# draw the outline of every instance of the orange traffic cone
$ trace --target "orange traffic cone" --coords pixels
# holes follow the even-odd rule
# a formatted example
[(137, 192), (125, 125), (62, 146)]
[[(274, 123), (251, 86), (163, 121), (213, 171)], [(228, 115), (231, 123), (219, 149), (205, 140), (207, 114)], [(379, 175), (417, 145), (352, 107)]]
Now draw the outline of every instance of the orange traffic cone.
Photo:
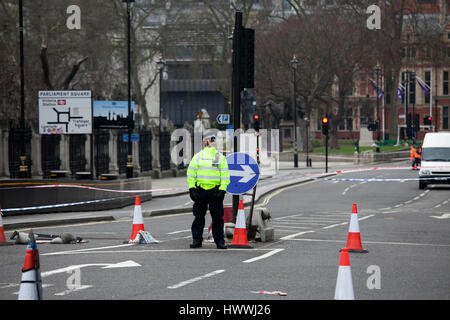
[(366, 253), (369, 251), (363, 249), (361, 241), (360, 234), (358, 219), (357, 212), (357, 205), (353, 204), (348, 235), (346, 247), (350, 253), (351, 252)]
[(42, 283), (40, 271), (39, 257), (39, 253), (37, 247), (34, 235), (32, 231), (30, 231), (29, 238), (30, 238), (30, 242), (27, 248), (24, 265), (22, 271), (22, 277), (20, 286), (18, 300), (42, 300)]
[(240, 200), (238, 210), (235, 227), (232, 242), (230, 246), (227, 247), (231, 248), (252, 248), (248, 243), (247, 235), (246, 231), (245, 214), (243, 200)]
[(2, 220), (2, 216), (1, 207), (0, 208), (0, 243), (7, 243), (4, 232), (4, 229)]
[(135, 203), (132, 231), (130, 240), (135, 240), (137, 235), (139, 234), (139, 231), (145, 231), (144, 226), (143, 218), (140, 200), (139, 196), (136, 196)]
[(342, 248), (341, 251), (340, 260), (337, 279), (334, 300), (353, 300), (355, 299), (354, 295), (352, 279), (348, 250), (347, 248)]

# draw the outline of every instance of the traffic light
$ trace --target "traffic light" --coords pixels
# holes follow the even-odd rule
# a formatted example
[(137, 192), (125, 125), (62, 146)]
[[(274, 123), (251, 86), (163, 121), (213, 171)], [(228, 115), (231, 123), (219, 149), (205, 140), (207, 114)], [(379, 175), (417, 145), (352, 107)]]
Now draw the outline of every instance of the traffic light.
[(254, 129), (257, 133), (260, 129), (260, 116), (258, 114), (254, 114), (256, 115), (253, 115), (253, 121)]
[(431, 127), (432, 123), (432, 117), (428, 115), (426, 115), (423, 120), (423, 124), (426, 125), (430, 125)]
[(322, 131), (323, 135), (328, 135), (328, 124), (329, 120), (328, 117), (324, 116), (326, 117), (322, 117)]
[(254, 47), (255, 34), (254, 29), (242, 28), (241, 47), (242, 51), (240, 57), (239, 65), (240, 75), (240, 88), (254, 88)]

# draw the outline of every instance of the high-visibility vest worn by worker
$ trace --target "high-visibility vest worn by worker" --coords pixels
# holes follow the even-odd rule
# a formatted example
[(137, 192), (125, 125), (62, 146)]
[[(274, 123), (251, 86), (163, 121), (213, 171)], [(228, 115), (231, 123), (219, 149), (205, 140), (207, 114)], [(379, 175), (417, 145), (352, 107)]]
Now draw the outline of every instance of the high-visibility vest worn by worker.
[(410, 152), (410, 159), (413, 160), (414, 160), (415, 154), (416, 151), (414, 147), (411, 147)]
[(219, 190), (225, 191), (230, 181), (230, 175), (226, 158), (214, 147), (205, 147), (193, 157), (187, 170), (187, 181), (190, 189), (199, 186), (205, 190), (211, 189), (219, 185)]

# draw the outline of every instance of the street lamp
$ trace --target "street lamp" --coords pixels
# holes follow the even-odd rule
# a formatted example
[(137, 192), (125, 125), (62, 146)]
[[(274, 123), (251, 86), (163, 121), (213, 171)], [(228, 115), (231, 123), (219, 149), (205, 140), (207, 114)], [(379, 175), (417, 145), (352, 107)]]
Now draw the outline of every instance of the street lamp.
[(131, 111), (131, 57), (130, 34), (131, 30), (130, 11), (131, 11), (130, 7), (130, 3), (135, 2), (135, 0), (121, 0), (127, 3), (127, 46), (128, 68), (128, 116), (128, 154), (127, 161), (126, 178), (132, 178), (133, 176), (132, 147), (131, 134), (133, 121)]
[(298, 63), (298, 60), (297, 60), (295, 55), (293, 55), (293, 58), (290, 63), (293, 73), (293, 95), (294, 123), (294, 167), (298, 169), (298, 156), (297, 137), (297, 116), (296, 95), (296, 71)]
[(25, 105), (24, 82), (24, 49), (23, 26), (23, 0), (19, 0), (19, 23), (20, 45), (20, 84), (21, 82), (20, 91), (20, 95), (21, 111), (20, 122), (21, 146), (21, 154), (20, 159), (21, 163), (19, 167), (20, 176), (23, 178), (28, 176), (28, 167), (26, 163), (26, 159), (25, 136)]
[(375, 66), (376, 78), (376, 85), (378, 90), (377, 89), (376, 96), (376, 100), (377, 104), (376, 106), (377, 118), (376, 123), (377, 121), (377, 136), (378, 144), (376, 148), (376, 152), (379, 153), (380, 151), (380, 129), (379, 110), (379, 96), (378, 92), (380, 90), (379, 87), (379, 80), (381, 69), (381, 68), (377, 62), (376, 68)]
[(161, 90), (163, 71), (166, 63), (161, 53), (159, 59), (157, 62), (157, 67), (159, 71), (159, 137), (161, 137), (161, 110), (162, 112), (161, 103), (161, 94), (162, 90)]

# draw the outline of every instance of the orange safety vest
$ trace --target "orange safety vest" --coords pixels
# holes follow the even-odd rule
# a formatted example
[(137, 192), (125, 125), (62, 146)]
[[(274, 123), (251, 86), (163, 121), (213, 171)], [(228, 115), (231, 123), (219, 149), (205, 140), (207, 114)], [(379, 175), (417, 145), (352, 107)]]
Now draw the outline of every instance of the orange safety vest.
[(410, 153), (410, 158), (413, 159), (414, 159), (416, 152), (416, 150), (412, 147), (411, 146)]
[(415, 150), (414, 151), (414, 156), (415, 158), (419, 158), (420, 159), (421, 158), (421, 154), (419, 153)]

